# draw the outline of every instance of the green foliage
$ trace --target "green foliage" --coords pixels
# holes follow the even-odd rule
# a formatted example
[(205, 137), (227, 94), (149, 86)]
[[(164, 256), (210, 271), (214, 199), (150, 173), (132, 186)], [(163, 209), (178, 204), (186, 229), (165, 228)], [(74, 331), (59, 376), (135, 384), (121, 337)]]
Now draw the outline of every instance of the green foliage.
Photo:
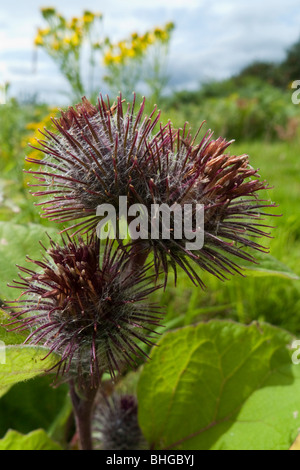
[(280, 262), (275, 258), (268, 254), (262, 253), (258, 253), (256, 256), (256, 260), (257, 264), (255, 265), (249, 262), (242, 262), (241, 266), (243, 269), (243, 274), (250, 276), (258, 277), (267, 276), (276, 276), (293, 280), (300, 280), (300, 277), (294, 273), (291, 269)]
[(241, 450), (254, 449), (269, 450), (288, 449), (297, 435), (300, 422), (299, 408), (300, 370), (298, 366), (293, 366), (287, 347), (294, 338), (286, 332), (264, 324), (254, 324), (248, 327), (230, 322), (213, 321), (208, 323), (182, 329), (166, 334), (152, 354), (152, 360), (145, 365), (138, 385), (139, 419), (144, 434), (153, 449), (196, 449)]
[(6, 360), (5, 364), (0, 364), (0, 379), (1, 383), (0, 388), (0, 396), (2, 396), (8, 391), (10, 387), (19, 382), (25, 381), (44, 373), (55, 366), (59, 360), (59, 356), (52, 354), (45, 358), (48, 353), (46, 348), (36, 346), (18, 345), (6, 345), (5, 350)]
[(12, 387), (0, 400), (0, 412), (1, 416), (0, 425), (0, 437), (3, 437), (8, 429), (13, 429), (26, 434), (38, 428), (46, 429), (50, 437), (54, 438), (58, 442), (64, 443), (65, 436), (66, 423), (71, 415), (70, 402), (68, 395), (68, 387), (65, 383), (58, 387), (54, 387), (54, 376), (53, 375), (39, 376), (25, 382), (20, 382)]
[(238, 82), (234, 79), (205, 85), (197, 92), (175, 94), (169, 104), (171, 113), (178, 110), (175, 123), (185, 120), (199, 124), (205, 119), (208, 127), (214, 130), (216, 136), (221, 135), (229, 140), (254, 139), (273, 140), (285, 135), (289, 136), (287, 127), (293, 126), (293, 119), (299, 119), (298, 108), (291, 101), (291, 92), (281, 90), (269, 84), (258, 78), (245, 77)]
[(259, 78), (264, 81), (276, 86), (281, 82), (281, 78), (279, 69), (278, 64), (268, 62), (256, 61), (249, 65), (242, 69), (242, 70), (235, 79), (237, 81), (245, 77), (252, 77)]
[(0, 451), (7, 450), (62, 450), (60, 446), (53, 441), (47, 436), (46, 432), (42, 430), (38, 430), (34, 431), (27, 435), (23, 435), (15, 431), (10, 430), (0, 442)]
[(21, 186), (23, 179), (22, 170), (24, 166), (24, 139), (28, 138), (30, 132), (27, 125), (32, 122), (39, 122), (44, 114), (47, 112), (48, 107), (41, 105), (37, 106), (33, 104), (24, 105), (13, 99), (9, 99), (5, 106), (0, 106), (0, 163), (1, 177), (4, 172), (6, 177), (13, 177)]
[(300, 76), (300, 38), (292, 46), (287, 49), (286, 57), (280, 66), (280, 70), (282, 74), (282, 81), (285, 85), (295, 80), (298, 80)]
[[(48, 349), (41, 347), (24, 345), (20, 343), (21, 336), (12, 334), (14, 333), (7, 334), (5, 330), (7, 326), (0, 326), (0, 341), (2, 341), (4, 345), (1, 350), (0, 373), (0, 396), (2, 396), (16, 383), (25, 381), (44, 373), (55, 366), (59, 360), (59, 356), (52, 354), (48, 355)], [(1, 319), (1, 325), (5, 324), (8, 322)]]
[[(16, 265), (22, 265), (29, 264), (26, 261), (26, 255), (33, 259), (41, 259), (43, 251), (39, 241), (47, 245), (49, 239), (43, 226), (35, 224), (17, 225), (7, 222), (0, 222), (0, 254), (1, 258), (0, 273), (0, 297), (4, 300), (8, 299), (13, 300), (18, 295), (18, 291), (9, 287), (6, 282), (16, 279), (19, 271)], [(47, 228), (48, 235), (55, 239), (58, 235), (58, 229)]]
[(25, 155), (29, 152), (28, 141), (32, 144), (37, 143), (32, 141), (32, 129), (37, 123), (41, 123), (42, 129), (43, 119), (49, 114), (49, 107), (44, 105), (22, 104), (13, 98), (8, 100), (6, 106), (0, 106), (0, 220), (5, 220), (25, 223), (38, 221), (39, 224), (43, 223), (49, 226), (49, 223), (40, 219), (38, 211), (33, 204), (33, 199), (28, 190), (26, 176), (23, 170), (25, 167)]

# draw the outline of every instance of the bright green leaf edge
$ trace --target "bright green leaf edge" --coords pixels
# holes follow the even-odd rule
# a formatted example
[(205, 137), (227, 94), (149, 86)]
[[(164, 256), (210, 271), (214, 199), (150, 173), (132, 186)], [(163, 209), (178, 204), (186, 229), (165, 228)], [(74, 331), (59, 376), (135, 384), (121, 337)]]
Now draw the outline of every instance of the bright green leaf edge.
[(3, 439), (0, 440), (0, 450), (62, 450), (62, 448), (47, 435), (45, 431), (41, 429), (42, 430), (36, 430), (26, 435), (24, 435), (18, 432), (13, 430), (9, 430), (6, 434)]
[(25, 381), (44, 373), (56, 366), (60, 359), (59, 355), (53, 354), (48, 355), (49, 351), (48, 349), (40, 346), (20, 345), (9, 345), (5, 347), (5, 355), (4, 359), (5, 363), (0, 363), (0, 396), (3, 396), (9, 389), (12, 386), (19, 382)]
[(300, 277), (284, 264), (271, 255), (263, 253), (258, 253), (255, 257), (258, 264), (249, 263), (244, 261), (239, 264), (242, 269), (242, 273), (250, 277), (255, 277), (272, 276), (284, 278), (292, 280), (300, 280)]

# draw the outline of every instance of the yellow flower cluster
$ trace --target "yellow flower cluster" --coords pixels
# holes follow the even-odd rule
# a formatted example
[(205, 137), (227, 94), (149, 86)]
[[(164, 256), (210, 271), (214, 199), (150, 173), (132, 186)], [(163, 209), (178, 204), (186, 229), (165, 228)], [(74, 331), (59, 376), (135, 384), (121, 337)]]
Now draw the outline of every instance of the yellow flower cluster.
[(158, 27), (139, 36), (136, 32), (132, 33), (130, 37), (115, 44), (109, 43), (109, 47), (104, 56), (104, 63), (106, 66), (115, 65), (123, 65), (130, 59), (137, 59), (142, 57), (148, 49), (151, 46), (156, 43), (167, 44), (169, 41), (174, 25), (173, 23), (168, 23), (162, 28)]
[(43, 47), (53, 52), (64, 52), (69, 49), (76, 49), (80, 48), (85, 38), (88, 34), (96, 19), (102, 19), (102, 13), (93, 13), (87, 10), (83, 12), (82, 18), (73, 17), (69, 21), (60, 14), (53, 8), (43, 8), (41, 11), (44, 18), (48, 23), (48, 27), (42, 29), (38, 29), (34, 42), (35, 46)]
[[(32, 132), (31, 133), (30, 137), (23, 140), (22, 145), (23, 148), (27, 148), (29, 144), (33, 146), (38, 146), (37, 139), (42, 139), (43, 137), (39, 130), (39, 128), (42, 132), (45, 128), (49, 129), (53, 126), (52, 119), (58, 112), (58, 108), (51, 108), (46, 116), (39, 122), (35, 122), (29, 123), (26, 127), (27, 130)], [(28, 155), (31, 158), (40, 159), (41, 153), (35, 149), (31, 149)]]

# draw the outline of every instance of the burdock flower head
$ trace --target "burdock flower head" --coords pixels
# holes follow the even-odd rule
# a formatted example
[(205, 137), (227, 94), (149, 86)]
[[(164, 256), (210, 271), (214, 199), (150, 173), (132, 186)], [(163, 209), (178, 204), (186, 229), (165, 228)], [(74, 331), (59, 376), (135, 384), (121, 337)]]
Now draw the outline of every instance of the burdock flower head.
[(93, 421), (93, 432), (95, 448), (101, 450), (141, 450), (147, 448), (147, 444), (138, 423), (138, 404), (135, 395), (122, 395), (115, 392), (112, 396), (108, 398), (104, 397), (102, 402), (96, 408)]
[[(130, 189), (139, 176), (139, 167), (144, 161), (147, 155), (148, 140), (159, 119), (159, 113), (154, 109), (150, 116), (142, 119), (145, 104), (144, 100), (137, 115), (134, 115), (135, 105), (135, 98), (132, 107), (128, 106), (127, 112), (123, 114), (123, 103), (120, 95), (117, 100), (117, 105), (110, 107), (109, 99), (107, 105), (101, 97), (98, 103), (98, 108), (94, 106), (84, 97), (82, 103), (62, 114), (60, 119), (52, 119), (57, 132), (46, 130), (40, 132), (46, 138), (38, 141), (41, 146), (35, 149), (42, 151), (46, 155), (43, 160), (27, 158), (28, 162), (40, 165), (42, 168), (38, 171), (28, 170), (41, 182), (35, 186), (43, 186), (42, 191), (34, 192), (35, 196), (45, 196), (50, 199), (43, 202), (44, 216), (54, 221), (63, 222), (71, 221), (84, 218), (83, 222), (79, 223), (80, 230), (94, 228), (99, 220), (96, 216), (97, 207), (102, 204), (109, 203), (118, 209), (120, 196), (127, 196), (132, 193)], [(131, 197), (131, 203), (138, 202)]]
[(135, 366), (137, 357), (146, 355), (141, 346), (143, 343), (149, 346), (153, 345), (152, 339), (156, 328), (159, 324), (160, 316), (158, 308), (153, 305), (145, 305), (143, 302), (157, 287), (146, 287), (145, 283), (151, 283), (147, 266), (133, 277), (130, 273), (126, 273), (127, 253), (120, 250), (112, 251), (112, 245), (107, 244), (100, 260), (100, 244), (98, 239), (93, 236), (85, 243), (80, 237), (77, 241), (68, 239), (60, 246), (50, 239), (51, 245), (42, 261), (28, 260), (38, 267), (38, 272), (24, 267), (19, 267), (22, 273), (19, 281), (15, 281), (13, 286), (24, 291), (13, 304), (16, 312), (12, 314), (19, 330), (31, 330), (26, 342), (32, 344), (41, 344), (48, 348), (49, 352), (59, 353), (61, 359), (57, 365), (58, 373), (83, 379), (85, 384), (89, 380), (97, 385), (103, 372), (108, 371), (113, 376), (125, 365)]
[[(229, 274), (240, 272), (238, 260), (256, 261), (250, 250), (265, 250), (258, 239), (269, 235), (265, 230), (266, 225), (259, 223), (265, 215), (265, 208), (273, 206), (260, 198), (259, 193), (268, 186), (250, 165), (248, 155), (230, 155), (227, 150), (231, 143), (222, 138), (212, 139), (213, 133), (209, 130), (197, 145), (198, 133), (193, 137), (185, 124), (183, 129), (175, 130), (170, 123), (163, 126), (154, 134), (160, 117), (155, 108), (150, 116), (143, 119), (144, 100), (138, 113), (134, 115), (134, 104), (124, 113), (121, 95), (113, 107), (101, 98), (97, 107), (92, 106), (85, 98), (75, 109), (71, 108), (58, 120), (53, 120), (58, 132), (44, 131), (45, 140), (38, 141), (46, 157), (42, 160), (27, 158), (29, 162), (42, 166), (38, 171), (31, 170), (43, 188), (34, 195), (50, 197), (40, 203), (44, 210), (44, 216), (56, 221), (65, 222), (74, 221), (72, 228), (82, 232), (95, 230), (100, 218), (97, 214), (97, 206), (109, 203), (120, 216), (120, 197), (126, 196), (127, 208), (137, 203), (146, 217), (137, 227), (143, 235), (134, 240), (135, 252), (148, 253), (153, 251), (156, 274), (163, 268), (166, 283), (170, 265), (176, 274), (178, 266), (185, 270), (194, 283), (203, 284), (199, 276), (199, 267), (223, 280)], [(166, 206), (169, 213), (169, 221), (163, 220)], [(193, 239), (203, 242), (191, 246)], [(203, 217), (198, 217), (200, 205)], [(132, 217), (127, 216), (127, 221), (132, 223)], [(156, 231), (153, 235), (153, 227), (156, 223)]]
[[(203, 285), (198, 272), (191, 263), (221, 279), (226, 279), (227, 274), (241, 273), (236, 259), (256, 262), (249, 249), (266, 251), (258, 239), (271, 235), (264, 230), (269, 226), (259, 223), (267, 214), (265, 210), (275, 205), (258, 197), (259, 192), (269, 187), (265, 181), (261, 181), (258, 172), (250, 166), (248, 155), (231, 155), (227, 150), (232, 142), (222, 138), (212, 139), (213, 133), (209, 130), (197, 146), (195, 143), (202, 125), (194, 137), (185, 128), (177, 131), (176, 139), (170, 126), (168, 130), (169, 138), (158, 133), (149, 147), (151, 158), (150, 168), (146, 171), (148, 191), (141, 202), (150, 212), (150, 208), (156, 207), (155, 216), (149, 220), (148, 230), (152, 233), (153, 223), (159, 219), (159, 236), (140, 241), (141, 248), (148, 246), (153, 250), (156, 270), (162, 265), (167, 277), (169, 263), (173, 268), (176, 278), (176, 266), (182, 267), (192, 280)], [(170, 220), (167, 219), (167, 228), (164, 217), (166, 213), (166, 207), (170, 214)], [(168, 141), (168, 146), (164, 147), (163, 141)]]

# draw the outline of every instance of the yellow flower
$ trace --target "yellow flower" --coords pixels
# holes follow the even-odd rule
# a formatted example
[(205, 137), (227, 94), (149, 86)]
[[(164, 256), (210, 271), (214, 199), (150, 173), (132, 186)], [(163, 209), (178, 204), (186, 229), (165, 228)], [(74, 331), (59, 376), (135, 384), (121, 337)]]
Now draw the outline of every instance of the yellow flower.
[(165, 29), (167, 32), (171, 32), (175, 27), (175, 24), (172, 22), (170, 22), (165, 25)]
[(88, 11), (85, 11), (82, 18), (83, 22), (87, 24), (88, 23), (92, 23), (94, 21), (95, 17), (95, 16), (92, 12)]
[(128, 56), (132, 58), (136, 56), (136, 52), (134, 48), (130, 48), (128, 51)]
[(56, 39), (52, 42), (51, 46), (53, 50), (54, 49), (56, 51), (60, 50), (61, 49), (61, 45), (59, 41)]
[(34, 42), (35, 46), (42, 46), (44, 45), (44, 41), (41, 35), (39, 34), (38, 34), (35, 39)]
[(111, 51), (108, 51), (104, 56), (104, 64), (107, 65), (111, 65), (113, 62), (113, 57)]
[(163, 32), (163, 30), (161, 28), (157, 27), (154, 29), (154, 35), (158, 38), (160, 38)]
[(37, 31), (39, 32), (41, 36), (46, 36), (50, 34), (51, 30), (48, 26), (47, 28), (43, 29), (44, 30), (40, 29)]
[(73, 17), (71, 21), (68, 26), (71, 29), (76, 29), (78, 24), (79, 20), (77, 17)]
[[(52, 123), (52, 117), (59, 111), (55, 108), (53, 108), (48, 110), (49, 113), (42, 121), (38, 122), (29, 123), (26, 127), (29, 131), (33, 131), (31, 135), (28, 140), (28, 137), (24, 138), (22, 142), (22, 146), (24, 149), (28, 149), (28, 143), (33, 146), (37, 145), (36, 139), (42, 138), (42, 136), (38, 130), (38, 129), (51, 128), (53, 124)], [(41, 152), (35, 149), (30, 149), (28, 155), (30, 158), (41, 159), (42, 157)], [(24, 184), (26, 187), (30, 179), (29, 177), (24, 177)], [(25, 162), (26, 167), (30, 167), (30, 164), (27, 162)]]
[(121, 52), (125, 50), (126, 48), (126, 42), (124, 41), (120, 41), (118, 44), (118, 46)]
[(67, 36), (63, 39), (63, 43), (66, 45), (70, 45), (71, 43), (71, 38), (68, 36)]
[(154, 43), (155, 41), (155, 35), (152, 33), (151, 32), (148, 36), (148, 44), (150, 45)]
[(114, 56), (113, 59), (113, 60), (115, 64), (122, 63), (123, 63), (122, 56), (120, 55), (116, 55), (118, 56)]
[(71, 44), (74, 48), (75, 47), (79, 46), (80, 42), (80, 39), (77, 33), (75, 33), (71, 38)]

